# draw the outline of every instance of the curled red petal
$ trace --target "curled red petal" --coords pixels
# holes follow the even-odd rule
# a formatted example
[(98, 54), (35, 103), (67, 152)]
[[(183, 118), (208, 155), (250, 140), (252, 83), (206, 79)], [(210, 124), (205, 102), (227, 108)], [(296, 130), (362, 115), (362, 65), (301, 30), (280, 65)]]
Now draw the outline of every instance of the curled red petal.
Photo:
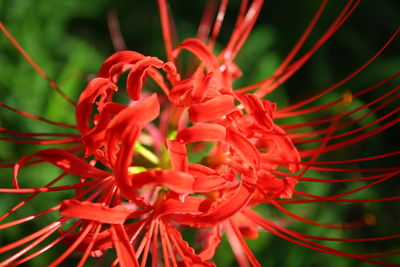
[(131, 185), (135, 188), (139, 188), (145, 185), (162, 185), (177, 193), (193, 193), (194, 180), (193, 176), (187, 173), (175, 171), (165, 170), (151, 170), (135, 174), (130, 176), (131, 181)]
[(217, 96), (210, 99), (204, 102), (192, 105), (189, 109), (189, 117), (190, 121), (195, 122), (206, 122), (218, 119), (238, 109), (236, 107), (234, 104), (234, 97), (230, 95), (220, 95), (222, 96)]
[(186, 107), (191, 105), (192, 103), (192, 96), (191, 94), (193, 87), (192, 79), (190, 78), (191, 79), (186, 79), (179, 82), (173, 86), (168, 95), (169, 100), (176, 105), (182, 107)]
[(131, 139), (129, 143), (128, 140), (125, 141), (125, 145), (133, 146), (138, 134), (141, 128), (146, 124), (158, 117), (160, 108), (159, 102), (156, 94), (152, 94), (151, 96), (140, 101), (134, 105), (125, 109), (119, 113), (113, 119), (106, 129), (107, 149), (112, 151), (109, 152), (110, 162), (114, 161), (113, 157), (115, 156), (114, 151), (118, 151), (118, 144), (123, 141), (120, 139)]
[(208, 240), (205, 247), (204, 248), (198, 255), (200, 257), (205, 261), (211, 260), (214, 256), (220, 244), (222, 238), (221, 233), (221, 228), (219, 224), (218, 226), (214, 227), (213, 226), (212, 232), (208, 238)]
[(187, 156), (186, 145), (183, 143), (179, 141), (175, 140), (166, 140), (166, 142), (168, 150), (170, 157), (172, 168), (173, 170), (183, 172), (187, 172), (188, 170), (188, 160)]
[(208, 192), (220, 189), (225, 186), (228, 182), (225, 178), (219, 175), (203, 175), (195, 177), (195, 181), (193, 187), (193, 191), (198, 193), (203, 192)]
[(256, 95), (248, 94), (244, 95), (238, 94), (236, 94), (237, 99), (241, 102), (249, 114), (253, 115), (258, 126), (262, 128), (271, 129), (273, 125), (272, 114), (272, 107), (270, 108), (265, 109), (266, 105), (268, 108), (268, 104), (255, 96)]
[(195, 102), (200, 101), (202, 101), (206, 95), (208, 90), (209, 90), (211, 80), (213, 76), (211, 72), (206, 74), (204, 74), (202, 70), (200, 70), (195, 73), (193, 81), (193, 86), (192, 95), (193, 99)]
[(60, 149), (46, 149), (24, 157), (17, 162), (14, 167), (14, 171), (13, 180), (14, 186), (18, 188), (18, 184), (17, 177), (19, 173), (21, 168), (25, 165), (29, 164), (29, 160), (32, 158), (40, 158), (54, 165), (68, 173), (82, 177), (89, 178), (104, 178), (112, 175), (108, 172), (103, 171), (92, 166), (83, 160), (72, 154)]
[(300, 156), (298, 150), (297, 150), (289, 136), (285, 133), (283, 129), (276, 125), (275, 124), (273, 128), (278, 134), (271, 135), (278, 147), (278, 151), (283, 159), (290, 163), (288, 163), (289, 170), (293, 173), (298, 171), (300, 168)]
[(155, 119), (159, 114), (160, 107), (157, 96), (158, 95), (154, 94), (140, 101), (134, 105), (118, 113), (111, 122), (106, 130), (105, 143), (105, 147), (109, 158), (109, 162), (113, 165), (115, 179), (120, 189), (122, 194), (125, 198), (133, 200), (136, 196), (132, 191), (128, 170), (131, 164), (131, 160), (134, 152), (134, 145), (144, 125)]
[(206, 67), (210, 71), (215, 75), (218, 84), (223, 85), (222, 73), (219, 69), (219, 64), (218, 60), (208, 46), (207, 46), (198, 39), (192, 38), (185, 39), (173, 52), (175, 58), (183, 48), (195, 54)]
[(172, 85), (173, 85), (179, 81), (180, 81), (181, 78), (179, 73), (177, 71), (175, 64), (171, 62), (167, 62), (163, 65), (162, 69), (166, 72), (168, 80), (170, 81)]
[(283, 198), (291, 198), (293, 193), (293, 190), (296, 183), (297, 185), (297, 179), (293, 178), (294, 177), (282, 178), (277, 178), (277, 177), (265, 172), (263, 172), (258, 175), (258, 188), (264, 192), (264, 193), (274, 197)]
[(192, 196), (186, 196), (184, 202), (176, 198), (169, 198), (162, 202), (159, 207), (155, 210), (155, 217), (170, 216), (174, 214), (186, 214), (182, 217), (184, 217), (189, 214), (192, 215), (199, 215), (208, 211), (211, 207), (212, 201), (198, 197)]
[(112, 118), (127, 107), (123, 105), (118, 103), (110, 102), (105, 104), (101, 113), (97, 114), (96, 119), (96, 125), (86, 134), (82, 137), (82, 141), (85, 145), (86, 149), (86, 156), (94, 154), (97, 149), (101, 148), (104, 144), (105, 131), (109, 124)]
[[(123, 137), (121, 137), (115, 132), (107, 132), (108, 138), (108, 149), (107, 147), (110, 162), (114, 165), (114, 175), (116, 183), (120, 190), (122, 195), (129, 200), (133, 200), (137, 199), (136, 193), (132, 190), (128, 173), (128, 169), (131, 164), (131, 159), (133, 155), (133, 150), (134, 144), (138, 138), (140, 129), (137, 125), (130, 125), (130, 133), (125, 133)], [(122, 142), (120, 146), (118, 146), (118, 142)]]
[(77, 217), (88, 220), (96, 221), (101, 223), (114, 224), (123, 224), (132, 211), (119, 206), (111, 208), (99, 203), (94, 203), (87, 201), (80, 201), (72, 199), (68, 200), (61, 201), (61, 206), (59, 211), (60, 215), (68, 217)]
[[(243, 212), (242, 212), (235, 216), (234, 221), (236, 222), (241, 234), (246, 238), (249, 239), (257, 239), (259, 235), (259, 228), (257, 224), (250, 220), (245, 216), (244, 217)], [(244, 210), (250, 210), (252, 209), (248, 206)]]
[(128, 168), (130, 167), (134, 150), (134, 145), (136, 141), (139, 136), (140, 128), (137, 124), (129, 125), (128, 132), (123, 124), (117, 127), (116, 125), (106, 133), (107, 145), (107, 153), (109, 157), (109, 160), (113, 166), (115, 180), (123, 196), (128, 199), (132, 199), (133, 195), (132, 194), (130, 181), (128, 172)]
[(200, 123), (190, 127), (184, 129), (177, 134), (177, 139), (185, 143), (197, 142), (202, 141), (225, 141), (226, 131), (225, 127), (221, 126), (222, 125), (204, 123)]
[(243, 184), (240, 184), (238, 188), (234, 194), (229, 198), (222, 202), (221, 204), (214, 208), (210, 209), (207, 213), (203, 214), (196, 219), (195, 225), (209, 225), (210, 223), (213, 225), (222, 221), (229, 218), (244, 208), (250, 199), (253, 194), (254, 189)]
[(130, 51), (121, 51), (115, 53), (106, 60), (101, 67), (98, 73), (98, 77), (108, 78), (114, 82), (116, 82), (120, 74), (126, 71), (126, 67), (130, 67), (138, 61), (145, 57), (141, 54), (136, 52)]
[(76, 106), (76, 115), (77, 127), (80, 132), (84, 134), (90, 131), (90, 128), (88, 124), (88, 119), (92, 113), (93, 105), (98, 97), (101, 99), (97, 102), (100, 109), (102, 108), (101, 104), (103, 103), (105, 99), (109, 98), (111, 94), (119, 88), (108, 79), (104, 78), (96, 78), (91, 80), (84, 91), (81, 93), (80, 97)]
[(149, 68), (154, 67), (160, 68), (164, 65), (163, 61), (162, 61), (155, 57), (144, 57), (144, 58), (137, 62), (132, 68), (128, 76), (127, 81), (127, 91), (131, 99), (136, 100), (140, 99), (141, 90), (143, 85), (143, 81), (145, 77), (146, 73), (146, 72)]
[[(182, 224), (189, 225), (193, 227), (198, 227), (205, 228), (212, 227), (221, 222), (231, 217), (238, 212), (240, 212), (247, 204), (251, 198), (255, 189), (241, 183), (233, 194), (229, 197), (223, 200), (219, 205), (215, 206), (211, 206), (210, 201), (203, 200), (203, 202), (199, 201), (200, 200), (194, 201), (191, 199), (185, 199), (185, 202), (180, 204), (180, 206), (186, 209), (186, 205), (188, 205), (187, 211), (191, 207), (191, 212), (189, 213), (181, 212), (184, 214), (173, 214), (171, 213), (170, 218)], [(186, 200), (192, 200), (187, 202)]]
[(176, 228), (171, 226), (172, 225), (168, 223), (166, 226), (170, 237), (175, 246), (180, 248), (178, 251), (180, 256), (185, 264), (190, 263), (190, 266), (207, 267), (212, 267), (216, 265), (213, 263), (209, 263), (203, 260), (203, 258), (198, 255), (196, 255), (194, 249), (184, 240), (183, 239), (181, 234)]
[(152, 121), (158, 117), (160, 110), (160, 106), (156, 92), (152, 94), (152, 95), (146, 98), (139, 101), (139, 102), (125, 110), (121, 116), (118, 116), (118, 119), (112, 121), (116, 121), (115, 124), (123, 125), (127, 125), (131, 123), (142, 125), (144, 125)]
[(219, 174), (213, 169), (208, 167), (201, 164), (190, 163), (188, 166), (188, 172), (194, 176), (209, 175), (214, 175)]
[(259, 169), (260, 165), (260, 154), (259, 152), (254, 145), (249, 142), (244, 136), (235, 130), (228, 128), (226, 131), (226, 139), (227, 141), (234, 150), (240, 155), (242, 159), (252, 166), (253, 168), (258, 169)]

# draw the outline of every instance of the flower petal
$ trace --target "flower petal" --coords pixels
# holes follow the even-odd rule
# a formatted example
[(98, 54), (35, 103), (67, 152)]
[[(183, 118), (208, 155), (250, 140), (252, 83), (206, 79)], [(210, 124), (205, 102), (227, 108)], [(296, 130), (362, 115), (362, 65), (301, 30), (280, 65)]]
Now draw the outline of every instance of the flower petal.
[(136, 52), (130, 51), (121, 51), (115, 53), (106, 60), (101, 67), (98, 73), (98, 77), (108, 78), (114, 82), (117, 82), (119, 75), (121, 74), (138, 61), (145, 57), (141, 54)]
[[(212, 201), (198, 197), (192, 196), (186, 196), (184, 202), (176, 198), (168, 198), (161, 203), (159, 207), (155, 211), (154, 217), (158, 218), (164, 216), (169, 216), (175, 214), (186, 214), (182, 217), (185, 218), (189, 214), (193, 215), (200, 214), (204, 213), (204, 212), (208, 211), (212, 203)], [(179, 222), (179, 220), (175, 220)]]
[(213, 76), (211, 71), (205, 75), (201, 69), (194, 74), (193, 85), (192, 95), (193, 99), (195, 102), (200, 101), (202, 101), (206, 95), (210, 87), (210, 83)]
[(69, 174), (71, 174), (86, 178), (95, 178), (99, 179), (107, 177), (111, 175), (111, 173), (103, 171), (92, 166), (85, 161), (72, 154), (60, 149), (46, 149), (24, 157), (19, 160), (15, 165), (14, 170), (13, 182), (15, 187), (18, 188), (18, 184), (17, 177), (21, 168), (25, 165), (29, 163), (28, 161), (32, 158), (38, 157), (54, 165), (63, 170)]
[(214, 256), (220, 244), (222, 238), (221, 233), (221, 226), (219, 225), (217, 226), (212, 228), (212, 232), (208, 238), (208, 240), (205, 247), (204, 248), (198, 255), (200, 257), (205, 261), (211, 260)]
[(195, 179), (193, 187), (193, 191), (197, 193), (204, 192), (208, 192), (220, 189), (225, 186), (228, 182), (225, 178), (220, 175), (203, 175), (201, 176), (196, 176)]
[(101, 110), (104, 101), (112, 95), (112, 93), (118, 89), (118, 87), (108, 79), (104, 78), (96, 78), (91, 80), (87, 87), (81, 94), (76, 107), (76, 115), (77, 127), (80, 132), (84, 134), (90, 131), (90, 128), (88, 124), (88, 119), (92, 113), (93, 105), (97, 98), (100, 97), (100, 100), (96, 103)]
[(114, 224), (123, 224), (132, 211), (119, 206), (111, 208), (107, 207), (102, 204), (98, 203), (94, 203), (87, 201), (80, 201), (72, 199), (68, 200), (61, 201), (61, 206), (59, 211), (60, 215), (68, 217), (78, 217), (83, 219), (96, 221), (101, 223)]
[[(205, 200), (195, 200), (192, 196), (191, 198), (187, 197), (184, 203), (180, 204), (182, 212), (176, 211), (174, 215), (172, 212), (173, 208), (171, 208), (169, 217), (177, 222), (194, 227), (206, 228), (215, 226), (217, 224), (231, 217), (236, 213), (242, 210), (250, 200), (255, 189), (241, 183), (230, 197), (225, 199), (216, 207), (211, 205), (213, 201)], [(190, 211), (185, 214), (189, 209)]]
[(249, 142), (244, 136), (235, 130), (231, 128), (227, 128), (226, 131), (226, 140), (235, 151), (236, 152), (240, 155), (242, 159), (252, 166), (253, 168), (258, 169), (259, 169), (260, 165), (260, 154), (259, 152), (254, 145)]
[(210, 49), (209, 47), (208, 47), (198, 39), (192, 38), (185, 39), (173, 52), (175, 58), (181, 50), (185, 49), (195, 54), (206, 67), (210, 71), (215, 75), (218, 84), (222, 86), (223, 84), (222, 74), (219, 69), (219, 65), (218, 61), (216, 57)]
[(234, 97), (230, 95), (220, 95), (222, 96), (217, 96), (208, 100), (204, 102), (192, 105), (189, 109), (189, 117), (190, 121), (195, 122), (205, 122), (214, 120), (219, 119), (224, 116), (233, 111), (238, 110), (234, 104)]
[(144, 57), (144, 58), (137, 62), (132, 68), (128, 76), (127, 81), (127, 91), (131, 99), (135, 100), (139, 100), (143, 83), (144, 77), (145, 79), (146, 72), (149, 68), (154, 67), (160, 68), (164, 66), (164, 62), (155, 57)]
[(202, 141), (225, 141), (226, 132), (225, 127), (216, 124), (200, 123), (190, 127), (184, 129), (177, 134), (177, 139), (185, 143), (197, 142)]
[(247, 94), (243, 95), (239, 94), (235, 94), (236, 98), (240, 101), (248, 112), (249, 114), (253, 115), (258, 126), (265, 129), (271, 129), (273, 125), (272, 114), (272, 108), (267, 108), (269, 109), (265, 110), (265, 106), (269, 107), (268, 106), (267, 103), (262, 101), (262, 100), (251, 94)]
[(189, 78), (181, 81), (174, 85), (170, 91), (168, 95), (169, 100), (177, 106), (182, 107), (186, 107), (192, 104), (192, 96), (191, 94), (193, 86), (193, 82), (191, 78)]
[(148, 171), (142, 172), (130, 176), (131, 182), (132, 187), (136, 188), (140, 188), (146, 185), (158, 185), (156, 186), (162, 185), (177, 193), (193, 193), (193, 189), (194, 179), (192, 175), (182, 172), (166, 170), (152, 170)]
[(145, 124), (153, 120), (158, 116), (160, 108), (156, 93), (149, 97), (140, 101), (133, 106), (127, 108), (119, 113), (114, 118), (106, 130), (106, 149), (110, 162), (113, 166), (115, 179), (122, 193), (125, 198), (133, 200), (134, 196), (133, 192), (131, 190), (131, 185), (128, 172), (128, 168), (130, 167), (134, 150), (133, 148), (141, 130)]
[(288, 162), (291, 162), (288, 164), (289, 170), (289, 171), (293, 173), (298, 171), (300, 168), (300, 156), (298, 150), (297, 150), (289, 136), (285, 133), (283, 129), (276, 125), (274, 125), (274, 130), (279, 133), (275, 135), (274, 133), (273, 138), (276, 143), (279, 152), (283, 159), (284, 159)]
[[(126, 139), (132, 139), (132, 137), (135, 141), (140, 130), (143, 126), (156, 118), (159, 114), (160, 107), (156, 94), (154, 94), (149, 97), (140, 101), (134, 105), (125, 109), (117, 114), (113, 119), (106, 130), (107, 148), (109, 151), (110, 162), (113, 162), (114, 152), (119, 150), (118, 143), (122, 142), (121, 138)], [(134, 142), (126, 142), (125, 145), (134, 146)], [(122, 145), (120, 149), (124, 148)], [(134, 131), (132, 130), (137, 129)]]
[(187, 156), (186, 145), (179, 141), (175, 140), (166, 140), (166, 142), (168, 150), (170, 157), (172, 168), (174, 171), (187, 172), (188, 170), (188, 160)]
[(86, 134), (82, 137), (82, 141), (85, 145), (86, 149), (86, 157), (95, 153), (95, 151), (101, 148), (104, 144), (105, 131), (113, 117), (127, 107), (123, 105), (118, 103), (110, 102), (105, 104), (101, 113), (97, 114), (96, 119), (96, 125)]
[(219, 173), (213, 169), (203, 165), (202, 164), (190, 163), (188, 166), (188, 172), (194, 176), (211, 175), (215, 175)]
[(244, 185), (245, 184), (240, 184), (238, 188), (234, 194), (229, 198), (216, 207), (211, 209), (206, 213), (201, 215), (196, 218), (195, 225), (214, 225), (224, 220), (229, 218), (244, 208), (250, 199), (253, 193), (254, 189)]
[(176, 247), (180, 247), (178, 251), (180, 256), (185, 264), (186, 266), (189, 262), (189, 266), (195, 266), (210, 267), (215, 266), (215, 264), (206, 262), (198, 255), (196, 255), (194, 249), (184, 240), (183, 239), (181, 234), (176, 228), (171, 226), (171, 224), (167, 223), (169, 224), (165, 224), (170, 237), (175, 246)]
[(275, 176), (270, 174), (266, 172), (261, 172), (258, 176), (258, 182), (257, 182), (259, 189), (260, 189), (266, 194), (270, 195), (274, 197), (283, 198), (291, 198), (293, 193), (293, 190), (296, 183), (297, 185), (297, 179), (293, 178), (294, 177), (282, 178), (280, 179)]

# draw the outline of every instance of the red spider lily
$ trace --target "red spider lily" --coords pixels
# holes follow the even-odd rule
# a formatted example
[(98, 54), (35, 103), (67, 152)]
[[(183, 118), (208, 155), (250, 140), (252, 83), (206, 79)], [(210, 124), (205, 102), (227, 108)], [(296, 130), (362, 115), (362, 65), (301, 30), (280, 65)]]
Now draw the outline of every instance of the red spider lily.
[[(366, 226), (371, 222), (364, 218), (355, 222), (323, 223), (304, 218), (302, 212), (295, 213), (284, 206), (290, 204), (324, 202), (375, 202), (397, 200), (399, 196), (376, 199), (343, 198), (397, 176), (400, 168), (392, 167), (357, 169), (335, 166), (358, 162), (363, 162), (398, 155), (399, 151), (357, 159), (330, 161), (317, 161), (321, 155), (358, 143), (398, 123), (398, 108), (366, 125), (336, 134), (341, 130), (384, 108), (398, 97), (399, 86), (371, 102), (347, 112), (342, 111), (356, 98), (379, 88), (398, 77), (399, 72), (365, 89), (326, 104), (309, 108), (301, 108), (337, 88), (359, 73), (381, 54), (397, 35), (400, 30), (396, 31), (378, 52), (362, 66), (341, 81), (313, 97), (282, 109), (264, 98), (297, 72), (310, 58), (341, 26), (358, 5), (360, 1), (349, 1), (329, 28), (311, 48), (302, 55), (298, 53), (328, 4), (324, 0), (307, 29), (287, 57), (270, 77), (260, 82), (241, 88), (232, 88), (233, 81), (243, 74), (233, 61), (249, 35), (262, 8), (263, 1), (243, 1), (231, 37), (222, 52), (216, 55), (213, 50), (226, 11), (227, 1), (221, 1), (214, 21), (212, 3), (207, 6), (200, 25), (198, 38), (188, 38), (175, 47), (171, 18), (165, 1), (158, 0), (168, 62), (131, 51), (120, 51), (108, 58), (80, 96), (76, 104), (65, 95), (29, 57), (0, 23), (0, 28), (28, 61), (65, 99), (76, 107), (76, 126), (50, 121), (12, 108), (1, 102), (1, 106), (33, 119), (78, 130), (79, 134), (35, 134), (12, 131), (2, 128), (3, 133), (26, 139), (8, 138), (3, 140), (31, 144), (76, 144), (66, 149), (55, 148), (42, 150), (22, 158), (14, 164), (2, 166), (14, 168), (13, 188), (1, 188), (0, 192), (16, 194), (27, 193), (32, 194), (3, 215), (0, 220), (5, 219), (38, 195), (54, 191), (76, 190), (73, 197), (67, 196), (57, 205), (39, 213), (1, 224), (0, 229), (8, 229), (58, 211), (59, 218), (44, 228), (12, 243), (0, 247), (0, 253), (19, 249), (2, 261), (0, 265), (18, 265), (38, 256), (59, 243), (65, 244), (68, 248), (52, 262), (51, 266), (57, 266), (75, 251), (82, 255), (78, 265), (83, 267), (89, 256), (99, 257), (112, 248), (117, 252), (113, 265), (132, 266), (145, 266), (150, 252), (152, 265), (171, 265), (204, 266), (213, 265), (212, 260), (225, 233), (240, 266), (261, 266), (244, 238), (255, 239), (261, 229), (299, 245), (323, 252), (387, 266), (396, 266), (376, 259), (393, 255), (399, 251), (364, 254), (349, 253), (321, 244), (320, 240), (352, 242), (385, 240), (400, 237), (396, 235), (366, 238), (335, 238), (311, 235), (294, 231), (287, 225), (283, 225), (256, 212), (255, 208), (268, 204), (295, 220), (311, 225), (333, 229), (350, 229)], [(50, 163), (64, 172), (41, 188), (20, 188), (18, 180), (21, 170), (42, 162)], [(336, 195), (320, 196), (294, 189), (297, 183), (348, 183), (363, 180), (363, 186)], [(277, 119), (310, 114), (332, 108), (338, 108), (333, 116), (298, 124), (277, 125)], [(200, 63), (190, 75), (179, 74), (176, 62), (182, 50), (187, 50), (197, 57)], [(375, 174), (356, 178), (313, 178), (304, 176), (308, 170), (331, 173), (339, 172), (362, 172)], [(197, 230), (202, 242), (200, 252), (195, 250), (184, 240), (180, 231), (186, 227)], [(124, 72), (128, 72), (125, 89), (130, 99), (128, 105), (114, 102), (114, 95), (120, 90), (119, 79)], [(150, 94), (142, 89), (148, 78), (152, 79), (164, 94)], [(74, 185), (52, 186), (67, 175), (74, 175), (80, 178)], [(341, 119), (373, 106), (372, 110), (349, 122), (341, 122)], [(197, 153), (198, 147), (209, 152), (197, 162), (189, 162), (189, 156)], [(308, 143), (319, 144), (310, 149), (304, 149), (299, 145)], [(304, 131), (304, 127), (321, 126), (318, 130)], [(45, 136), (65, 138), (44, 140), (36, 138)], [(383, 124), (366, 132), (361, 131), (379, 123)]]

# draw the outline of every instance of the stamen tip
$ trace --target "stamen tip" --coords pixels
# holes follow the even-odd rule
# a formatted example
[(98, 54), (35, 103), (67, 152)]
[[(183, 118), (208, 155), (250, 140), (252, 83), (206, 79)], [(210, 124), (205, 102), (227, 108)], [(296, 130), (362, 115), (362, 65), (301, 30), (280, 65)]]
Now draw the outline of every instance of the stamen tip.
[(364, 215), (363, 222), (364, 220), (365, 225), (369, 226), (373, 226), (376, 225), (376, 220), (377, 222), (376, 218), (373, 214), (369, 213), (368, 213)]

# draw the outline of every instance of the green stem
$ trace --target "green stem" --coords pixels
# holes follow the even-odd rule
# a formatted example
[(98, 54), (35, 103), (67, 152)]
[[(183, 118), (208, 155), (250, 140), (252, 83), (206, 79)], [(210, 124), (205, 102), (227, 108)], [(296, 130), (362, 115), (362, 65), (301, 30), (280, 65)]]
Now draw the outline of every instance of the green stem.
[(149, 150), (145, 147), (141, 145), (141, 144), (137, 142), (135, 145), (134, 150), (136, 152), (137, 152), (146, 159), (150, 162), (154, 164), (154, 165), (158, 165), (159, 163), (159, 158), (153, 152)]

